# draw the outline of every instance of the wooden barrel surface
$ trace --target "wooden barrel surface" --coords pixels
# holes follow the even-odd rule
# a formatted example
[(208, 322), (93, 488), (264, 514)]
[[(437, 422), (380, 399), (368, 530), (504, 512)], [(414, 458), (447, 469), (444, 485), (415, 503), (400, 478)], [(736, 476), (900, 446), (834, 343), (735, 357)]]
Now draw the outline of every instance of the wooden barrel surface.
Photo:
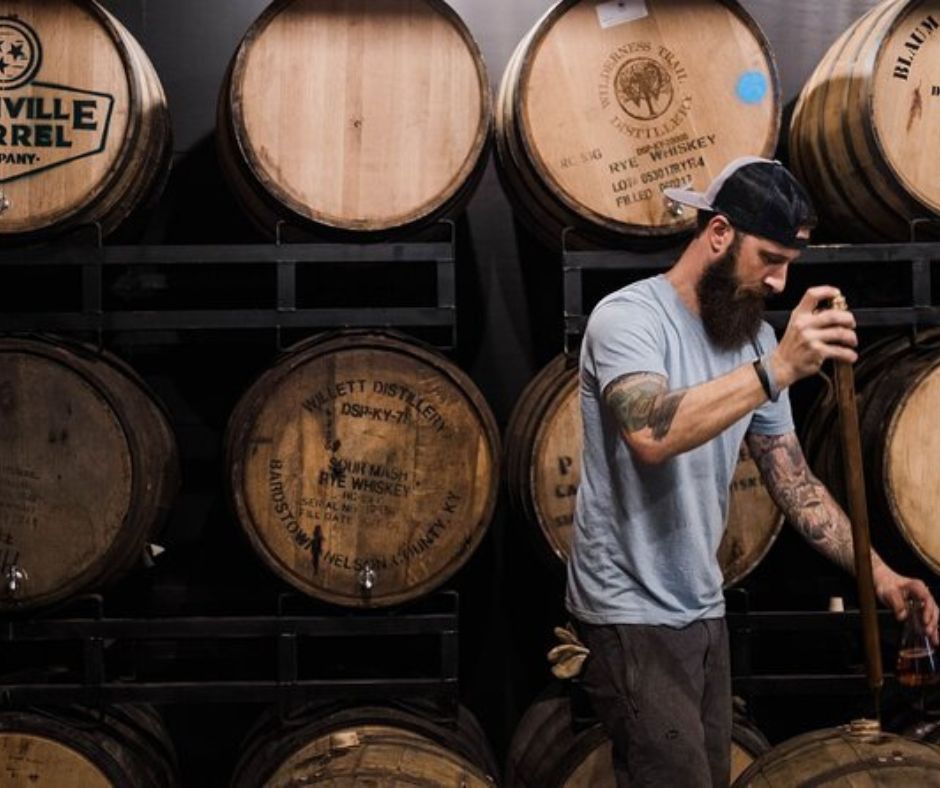
[(245, 36), (232, 61), (219, 101), (219, 141), (223, 168), (244, 208), (264, 231), (271, 232), (280, 218), (313, 230), (373, 235), (415, 228), (462, 208), (484, 169), (492, 120), (491, 91), (480, 51), (463, 22), (443, 0), (276, 0), (264, 11)]
[(0, 75), (1, 104), (0, 115), (0, 238), (14, 239), (44, 236), (97, 222), (107, 235), (162, 187), (168, 171), (172, 149), (170, 122), (164, 92), (153, 66), (137, 42), (112, 14), (91, 0), (1, 0), (0, 5), (0, 57), (11, 65)]
[(887, 733), (859, 734), (849, 725), (803, 734), (780, 744), (756, 760), (734, 783), (734, 788), (793, 788), (797, 786), (831, 787), (868, 786), (872, 788), (926, 788), (940, 785), (940, 748), (928, 743), (916, 741)]
[(934, 154), (934, 144), (940, 125), (935, 74), (940, 64), (940, 3), (935, 0), (896, 0), (878, 4), (846, 31), (830, 48), (807, 82), (796, 105), (791, 125), (789, 148), (793, 169), (813, 195), (821, 214), (850, 238), (861, 240), (909, 240), (911, 220), (940, 214), (940, 166)]
[(352, 788), (356, 786), (464, 786), (468, 788), (491, 788), (496, 773), (492, 755), (477, 722), (466, 709), (460, 709), (456, 725), (452, 727), (436, 723), (415, 711), (388, 707), (353, 707), (336, 711), (313, 711), (290, 720), (288, 725), (277, 725), (272, 715), (264, 719), (249, 736), (232, 782), (233, 788), (286, 788), (299, 785), (317, 785), (326, 788)]
[[(865, 351), (856, 367), (856, 383), (867, 492), (875, 547), (890, 560), (897, 561), (913, 555), (935, 573), (940, 573), (940, 536), (935, 524), (935, 514), (940, 506), (940, 493), (935, 482), (935, 471), (940, 453), (936, 416), (940, 408), (940, 332), (933, 330), (919, 334), (916, 344), (908, 337), (889, 338)], [(831, 401), (819, 401), (811, 411), (807, 420), (805, 444), (814, 469), (840, 502), (845, 500), (843, 471), (838, 436), (835, 428), (837, 415)]]
[[(86, 346), (39, 339), (0, 338), (0, 611), (44, 605), (115, 579), (139, 560), (146, 542), (160, 527), (178, 486), (178, 463), (176, 445), (168, 419), (140, 379), (115, 357)], [(10, 584), (14, 573), (26, 573), (11, 591)]]
[[(599, 722), (585, 722), (583, 728), (575, 725), (567, 688), (557, 683), (552, 685), (530, 706), (516, 728), (510, 745), (505, 778), (505, 788), (617, 788), (611, 758), (611, 743)], [(766, 739), (743, 715), (734, 714), (731, 749), (732, 779), (736, 779), (757, 757), (771, 749)]]
[(546, 242), (557, 247), (567, 226), (592, 244), (622, 243), (625, 238), (671, 237), (694, 227), (694, 210), (681, 212), (662, 195), (665, 187), (705, 188), (730, 160), (743, 155), (771, 155), (776, 146), (780, 120), (779, 84), (775, 64), (766, 39), (754, 21), (733, 0), (650, 0), (627, 3), (598, 3), (585, 0), (562, 0), (546, 13), (519, 44), (504, 73), (497, 102), (496, 141), (501, 175), (521, 218)]
[(0, 711), (0, 782), (7, 788), (113, 788), (117, 786), (133, 786), (137, 788), (168, 788), (178, 785), (176, 759), (172, 744), (160, 718), (152, 708), (144, 706), (120, 705), (94, 710), (77, 707), (56, 710)]
[[(506, 432), (504, 469), (511, 503), (537, 531), (538, 550), (555, 566), (562, 568), (570, 553), (577, 488), (580, 482), (582, 438), (576, 366), (560, 355), (543, 369), (524, 390), (512, 413)], [(727, 587), (740, 582), (756, 567), (769, 550), (783, 525), (783, 518), (767, 491), (755, 462), (749, 455), (746, 444), (742, 444), (729, 493), (729, 508), (725, 533), (719, 548), (718, 556)]]
[(227, 438), (227, 463), (237, 517), (258, 554), (279, 576), (307, 594), (348, 606), (388, 605), (415, 598), (437, 587), (469, 559), (486, 531), (493, 511), (498, 483), (499, 442), (494, 417), (473, 382), (443, 356), (412, 341), (390, 335), (352, 332), (318, 338), (295, 347), (268, 371), (244, 395), (231, 418)]

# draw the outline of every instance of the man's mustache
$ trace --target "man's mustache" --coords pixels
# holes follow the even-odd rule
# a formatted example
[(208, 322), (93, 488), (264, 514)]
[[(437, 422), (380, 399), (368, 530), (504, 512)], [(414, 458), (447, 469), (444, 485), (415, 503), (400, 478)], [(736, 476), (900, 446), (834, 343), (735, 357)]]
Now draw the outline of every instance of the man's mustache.
[(738, 286), (735, 291), (735, 300), (740, 301), (754, 300), (755, 301), (765, 301), (769, 298), (774, 295), (772, 288), (764, 284), (750, 287)]

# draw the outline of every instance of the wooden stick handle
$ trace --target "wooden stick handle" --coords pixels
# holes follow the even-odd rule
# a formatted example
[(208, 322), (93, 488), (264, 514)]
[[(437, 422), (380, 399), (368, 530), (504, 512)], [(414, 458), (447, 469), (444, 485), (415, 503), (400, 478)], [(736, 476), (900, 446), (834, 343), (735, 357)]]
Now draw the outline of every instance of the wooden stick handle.
[[(877, 692), (883, 685), (883, 674), (871, 558), (871, 547), (855, 387), (852, 367), (848, 362), (834, 361), (835, 390), (838, 412), (847, 497), (847, 506), (852, 528), (854, 560), (862, 622), (868, 681), (870, 687)], [(833, 308), (846, 309), (845, 299), (840, 296), (833, 300)]]

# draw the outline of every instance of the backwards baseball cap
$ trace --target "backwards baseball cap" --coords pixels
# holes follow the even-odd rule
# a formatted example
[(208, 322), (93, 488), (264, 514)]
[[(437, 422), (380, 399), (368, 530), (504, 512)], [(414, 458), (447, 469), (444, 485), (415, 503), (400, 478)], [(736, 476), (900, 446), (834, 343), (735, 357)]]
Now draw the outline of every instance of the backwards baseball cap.
[(812, 202), (799, 182), (779, 161), (750, 156), (745, 156), (734, 160), (713, 180), (704, 193), (683, 189), (670, 188), (663, 190), (666, 197), (678, 203), (725, 216), (734, 227), (744, 232), (769, 239), (790, 248), (803, 248), (808, 239), (798, 237), (799, 230), (816, 225), (816, 217)]

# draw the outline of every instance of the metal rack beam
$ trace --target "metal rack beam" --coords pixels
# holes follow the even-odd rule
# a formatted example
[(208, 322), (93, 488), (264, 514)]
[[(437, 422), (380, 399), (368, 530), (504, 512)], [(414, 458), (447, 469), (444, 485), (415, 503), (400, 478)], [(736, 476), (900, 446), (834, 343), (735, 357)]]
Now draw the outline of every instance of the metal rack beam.
[[(440, 345), (448, 349), (456, 346), (455, 238), (453, 225), (448, 223), (449, 240), (367, 244), (321, 243), (287, 243), (219, 245), (157, 245), (113, 246), (62, 243), (55, 245), (0, 250), (0, 280), (6, 270), (59, 266), (81, 268), (80, 293), (75, 294), (80, 306), (72, 310), (0, 311), (0, 331), (127, 332), (325, 328), (411, 327), (449, 329), (449, 339)], [(208, 305), (218, 300), (219, 289), (200, 295), (207, 306), (193, 309), (163, 309), (107, 308), (104, 291), (104, 271), (120, 267), (217, 267), (219, 288), (224, 288), (224, 271), (250, 265), (275, 266), (276, 284), (267, 303), (251, 308), (212, 308)], [(302, 307), (299, 303), (298, 273), (302, 269), (327, 264), (400, 264), (409, 277), (417, 274), (407, 266), (435, 267), (435, 303), (423, 306), (398, 306), (392, 297), (382, 306)], [(356, 273), (349, 274), (354, 283)]]
[[(28, 658), (36, 644), (56, 645), (57, 660), (64, 661), (68, 673), (54, 680), (41, 673), (26, 679), (15, 671), (0, 681), (0, 700), (9, 704), (35, 704), (143, 702), (264, 702), (346, 698), (391, 700), (421, 697), (435, 702), (443, 719), (453, 719), (458, 705), (458, 600), (456, 592), (440, 592), (404, 608), (391, 610), (244, 616), (104, 617), (100, 597), (92, 596), (72, 601), (69, 610), (92, 602), (91, 614), (60, 617), (8, 618), (0, 622), (0, 643), (6, 651), (6, 668), (16, 665), (17, 649), (21, 647)], [(385, 661), (375, 675), (313, 677), (317, 666), (304, 663), (304, 648), (316, 643), (319, 654), (331, 639), (362, 639), (364, 648), (381, 649), (386, 638), (427, 638), (426, 663), (404, 675), (395, 675)], [(165, 678), (127, 676), (119, 667), (122, 648), (146, 654), (149, 642), (177, 648), (199, 641), (215, 644), (222, 640), (227, 656), (244, 661), (259, 675), (249, 678), (190, 678), (183, 667)], [(196, 659), (197, 672), (214, 673), (213, 649), (206, 649), (201, 659)], [(256, 647), (261, 646), (267, 657), (258, 664)], [(66, 654), (81, 653), (69, 665)], [(186, 649), (187, 659), (192, 660), (193, 648)]]
[[(940, 305), (933, 304), (932, 291), (931, 263), (940, 260), (940, 243), (899, 243), (895, 244), (846, 244), (809, 246), (802, 254), (798, 263), (800, 267), (820, 265), (846, 265), (862, 263), (879, 263), (911, 266), (911, 291), (904, 296), (904, 303), (894, 307), (852, 307), (859, 326), (899, 327), (940, 325)], [(659, 272), (670, 267), (681, 251), (680, 247), (642, 254), (623, 250), (583, 251), (563, 251), (564, 318), (566, 351), (575, 346), (583, 331), (587, 316), (584, 301), (583, 274), (587, 271)], [(778, 327), (785, 325), (789, 311), (768, 311), (767, 320)]]

